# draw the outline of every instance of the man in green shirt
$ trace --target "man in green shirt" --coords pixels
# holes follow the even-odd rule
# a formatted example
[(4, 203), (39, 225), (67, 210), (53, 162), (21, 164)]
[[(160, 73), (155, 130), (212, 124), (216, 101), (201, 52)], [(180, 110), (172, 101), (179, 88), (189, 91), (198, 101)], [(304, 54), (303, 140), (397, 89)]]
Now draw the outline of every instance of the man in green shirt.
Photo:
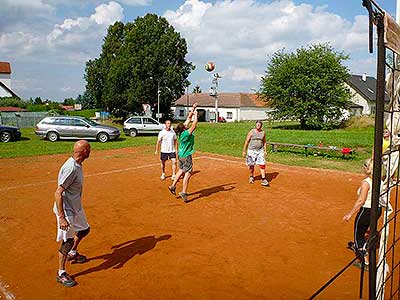
[[(179, 194), (186, 204), (188, 202), (187, 191), (189, 182), (193, 169), (192, 155), (194, 152), (194, 135), (193, 133), (196, 128), (198, 121), (198, 115), (196, 109), (198, 103), (194, 103), (192, 109), (184, 123), (179, 123), (175, 129), (175, 131), (178, 136), (179, 147), (178, 150), (179, 166), (179, 170), (171, 186), (169, 186), (169, 189), (172, 194), (176, 195), (176, 186), (182, 174), (184, 174), (183, 185), (182, 191)], [(193, 121), (190, 127), (189, 126), (193, 116)]]

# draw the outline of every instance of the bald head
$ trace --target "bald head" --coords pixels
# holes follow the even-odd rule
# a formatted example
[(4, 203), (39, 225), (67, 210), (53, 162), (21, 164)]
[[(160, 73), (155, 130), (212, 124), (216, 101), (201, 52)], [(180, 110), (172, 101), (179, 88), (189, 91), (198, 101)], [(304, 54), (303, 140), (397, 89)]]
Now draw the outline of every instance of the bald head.
[(85, 159), (89, 157), (91, 148), (89, 143), (85, 140), (78, 140), (74, 145), (74, 150), (73, 148), (74, 153), (74, 157), (75, 159), (78, 163), (82, 163)]

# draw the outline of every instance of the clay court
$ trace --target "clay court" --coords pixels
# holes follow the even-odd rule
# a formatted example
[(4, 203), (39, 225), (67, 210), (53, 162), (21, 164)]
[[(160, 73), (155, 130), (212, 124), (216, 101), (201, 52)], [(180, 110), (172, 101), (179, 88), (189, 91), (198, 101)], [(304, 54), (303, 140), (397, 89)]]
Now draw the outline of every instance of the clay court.
[[(352, 239), (353, 222), (343, 223), (342, 216), (352, 207), (361, 175), (332, 171), (268, 164), (267, 170), (270, 187), (262, 187), (259, 180), (253, 185), (247, 184), (248, 174), (242, 159), (195, 152), (194, 173), (189, 188), (191, 202), (187, 204), (171, 195), (167, 188), (170, 178), (160, 182), (158, 156), (153, 154), (153, 148), (142, 147), (105, 151), (93, 151), (90, 159), (84, 162), (85, 177), (83, 203), (92, 231), (78, 249), (90, 259), (86, 264), (67, 264), (67, 270), (78, 281), (78, 287), (66, 288), (56, 282), (57, 261), (56, 224), (52, 208), (58, 170), (69, 155), (57, 155), (0, 160), (0, 299), (189, 299), (193, 300), (216, 299), (306, 299), (348, 262), (353, 258), (352, 253), (346, 249), (347, 241)], [(356, 299), (358, 295), (359, 270), (352, 267), (317, 299)]]

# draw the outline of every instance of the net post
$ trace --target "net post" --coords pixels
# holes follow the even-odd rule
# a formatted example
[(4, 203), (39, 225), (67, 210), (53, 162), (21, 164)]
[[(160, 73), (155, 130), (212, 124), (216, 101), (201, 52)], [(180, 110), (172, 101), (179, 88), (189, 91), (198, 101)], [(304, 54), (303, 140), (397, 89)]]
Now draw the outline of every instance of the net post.
[(373, 242), (369, 244), (369, 256), (370, 260), (369, 273), (369, 299), (371, 300), (376, 299), (376, 278), (377, 274), (376, 255), (376, 245), (377, 227), (378, 211), (380, 194), (381, 176), (381, 164), (382, 144), (383, 134), (384, 112), (385, 84), (385, 61), (386, 53), (384, 39), (384, 15), (381, 13), (376, 13), (374, 19), (376, 23), (378, 40), (377, 45), (377, 71), (376, 94), (375, 134), (374, 141), (374, 156), (372, 194), (370, 236)]

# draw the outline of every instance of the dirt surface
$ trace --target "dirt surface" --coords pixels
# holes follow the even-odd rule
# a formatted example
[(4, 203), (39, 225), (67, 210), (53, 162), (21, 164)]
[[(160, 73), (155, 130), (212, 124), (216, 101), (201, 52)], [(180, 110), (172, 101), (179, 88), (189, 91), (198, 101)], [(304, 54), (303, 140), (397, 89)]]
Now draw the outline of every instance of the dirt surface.
[[(270, 187), (261, 187), (259, 177), (254, 185), (248, 184), (248, 173), (243, 160), (197, 152), (194, 161), (195, 173), (190, 182), (189, 190), (191, 202), (187, 204), (169, 193), (170, 178), (160, 182), (159, 161), (150, 148), (143, 147), (104, 151), (94, 151), (83, 166), (85, 177), (83, 202), (92, 231), (80, 246), (79, 251), (90, 259), (86, 264), (67, 264), (67, 270), (78, 281), (78, 287), (66, 288), (56, 282), (57, 261), (56, 224), (52, 208), (58, 170), (68, 155), (58, 155), (0, 160), (0, 299), (6, 299), (6, 293), (18, 299), (181, 299), (189, 300), (234, 299), (306, 299), (339, 270), (352, 259), (352, 253), (345, 248), (348, 240), (352, 239), (352, 222), (344, 223), (341, 216), (353, 206), (357, 188), (363, 176), (341, 172), (268, 164), (267, 170)], [(359, 270), (352, 267), (321, 295), (320, 299), (358, 299)]]

